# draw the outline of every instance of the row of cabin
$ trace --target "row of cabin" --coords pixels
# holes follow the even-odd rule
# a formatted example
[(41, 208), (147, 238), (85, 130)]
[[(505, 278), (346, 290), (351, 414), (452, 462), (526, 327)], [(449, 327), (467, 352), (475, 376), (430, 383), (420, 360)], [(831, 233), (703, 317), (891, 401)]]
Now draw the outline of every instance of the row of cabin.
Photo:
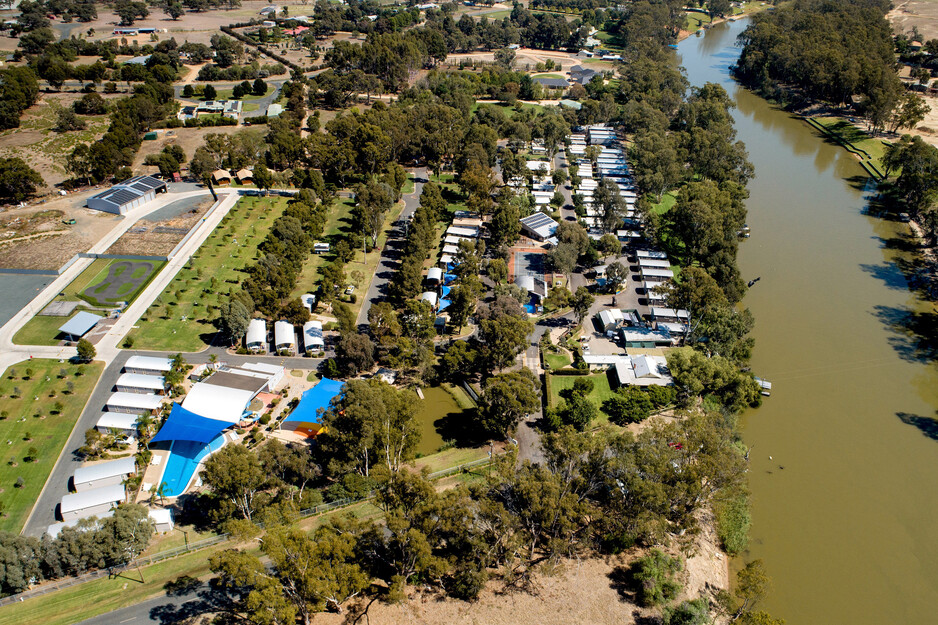
[(224, 169), (219, 169), (213, 172), (212, 179), (214, 184), (220, 186), (228, 185), (235, 181), (242, 185), (247, 185), (254, 184), (253, 173), (250, 169), (242, 168), (233, 174), (229, 171)]
[[(279, 320), (274, 323), (273, 351), (278, 353), (285, 352), (292, 354), (298, 353), (298, 347), (296, 331), (293, 324), (285, 320)], [(246, 347), (249, 351), (256, 353), (266, 353), (271, 342), (268, 335), (267, 322), (261, 319), (253, 319), (249, 324), (245, 339)], [(302, 327), (302, 350), (308, 353), (312, 353), (324, 351), (325, 347), (322, 322), (314, 320), (309, 320)]]

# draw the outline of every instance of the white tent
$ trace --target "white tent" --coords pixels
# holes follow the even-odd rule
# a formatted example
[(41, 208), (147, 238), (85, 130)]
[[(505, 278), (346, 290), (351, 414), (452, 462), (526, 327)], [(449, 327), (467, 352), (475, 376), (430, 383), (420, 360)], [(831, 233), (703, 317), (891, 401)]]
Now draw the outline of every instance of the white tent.
[(231, 388), (202, 383), (196, 383), (187, 395), (182, 404), (183, 408), (203, 417), (231, 423), (238, 423), (255, 394), (251, 391)]

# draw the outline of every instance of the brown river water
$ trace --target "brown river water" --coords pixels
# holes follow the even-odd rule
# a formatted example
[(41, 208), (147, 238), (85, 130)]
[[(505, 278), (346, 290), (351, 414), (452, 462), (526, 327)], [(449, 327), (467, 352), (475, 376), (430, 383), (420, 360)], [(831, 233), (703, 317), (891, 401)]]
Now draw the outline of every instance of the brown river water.
[(740, 52), (734, 44), (746, 21), (715, 26), (702, 37), (689, 37), (677, 49), (692, 84), (722, 83), (738, 103), (734, 115), (740, 139), (746, 143), (756, 174), (747, 206), (752, 237), (741, 245), (739, 260), (744, 279), (761, 278), (744, 300), (756, 317), (753, 371), (774, 384), (773, 395), (743, 418), (744, 438), (752, 448), (750, 478), (753, 495), (752, 545), (743, 559), (762, 558), (773, 581), (772, 593), (762, 606), (791, 625), (827, 624), (878, 625), (893, 623), (938, 623), (938, 521), (938, 371), (922, 335), (938, 336), (936, 307), (911, 293), (900, 267), (910, 261), (908, 225), (867, 216), (865, 209), (874, 190), (853, 155), (821, 139), (808, 125), (734, 84), (727, 71)]

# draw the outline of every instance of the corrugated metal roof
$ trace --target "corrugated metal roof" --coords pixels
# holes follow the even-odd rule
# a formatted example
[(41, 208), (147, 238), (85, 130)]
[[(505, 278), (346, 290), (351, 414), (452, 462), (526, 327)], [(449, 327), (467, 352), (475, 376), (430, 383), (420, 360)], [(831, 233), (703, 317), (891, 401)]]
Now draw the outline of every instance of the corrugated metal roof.
[(136, 470), (135, 458), (132, 456), (79, 468), (74, 473), (73, 480), (76, 485), (116, 476), (133, 474)]
[(63, 496), (61, 501), (60, 510), (62, 514), (73, 512), (109, 503), (117, 504), (123, 501), (125, 497), (125, 487), (122, 485), (112, 485)]
[(93, 328), (104, 317), (85, 311), (81, 311), (59, 328), (59, 332), (70, 335), (81, 337)]

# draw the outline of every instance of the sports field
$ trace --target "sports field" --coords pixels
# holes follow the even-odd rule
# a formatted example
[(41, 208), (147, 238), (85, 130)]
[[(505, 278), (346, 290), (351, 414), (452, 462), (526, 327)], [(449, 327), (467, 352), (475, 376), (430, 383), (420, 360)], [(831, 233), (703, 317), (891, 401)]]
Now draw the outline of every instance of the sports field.
[[(20, 531), (99, 377), (105, 365), (98, 362), (82, 365), (75, 365), (54, 360), (35, 359), (18, 364), (6, 370), (0, 380), (0, 447), (3, 453), (0, 457), (0, 505), (2, 512), (0, 519), (0, 530), (14, 532)], [(30, 457), (31, 447), (35, 453), (35, 458)], [(22, 486), (15, 485), (22, 477)]]
[[(120, 302), (125, 302), (129, 305), (159, 272), (166, 261), (107, 259), (96, 259), (65, 288), (63, 292), (54, 298), (53, 302), (79, 301), (84, 303), (67, 316), (52, 316), (36, 315), (25, 324), (14, 336), (14, 343), (24, 345), (57, 345), (60, 340), (58, 329), (80, 311), (88, 309), (83, 304), (99, 308), (113, 308)], [(104, 316), (104, 310), (95, 312)]]

